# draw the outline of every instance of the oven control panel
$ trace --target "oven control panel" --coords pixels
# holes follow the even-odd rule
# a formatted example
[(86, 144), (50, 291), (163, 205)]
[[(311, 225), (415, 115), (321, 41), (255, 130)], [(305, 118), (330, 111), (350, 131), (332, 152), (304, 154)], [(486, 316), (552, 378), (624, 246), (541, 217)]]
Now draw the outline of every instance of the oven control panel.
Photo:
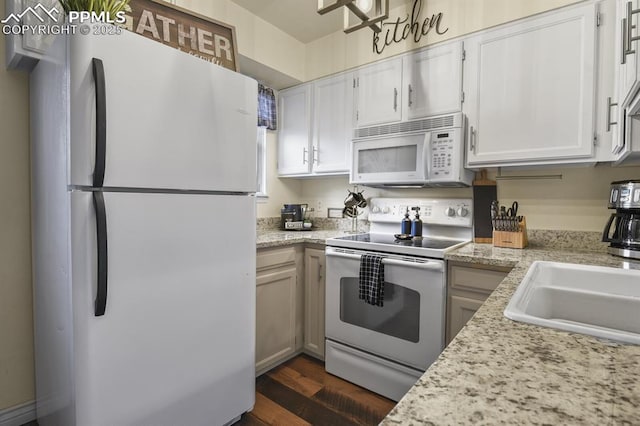
[(400, 223), (404, 216), (408, 207), (411, 219), (415, 218), (415, 212), (411, 209), (415, 207), (420, 207), (420, 217), (423, 223), (437, 225), (444, 225), (464, 227), (471, 227), (473, 224), (473, 204), (471, 199), (412, 199), (372, 198), (369, 203), (370, 208), (369, 221), (375, 223)]

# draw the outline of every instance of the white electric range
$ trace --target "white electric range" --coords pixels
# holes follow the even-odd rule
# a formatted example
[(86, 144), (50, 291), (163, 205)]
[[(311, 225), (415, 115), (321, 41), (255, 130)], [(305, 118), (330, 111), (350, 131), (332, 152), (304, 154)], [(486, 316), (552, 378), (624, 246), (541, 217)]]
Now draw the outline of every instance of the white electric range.
[[(394, 400), (399, 400), (439, 355), (444, 348), (445, 333), (446, 271), (443, 254), (472, 241), (472, 199), (401, 199), (375, 198), (370, 201), (370, 233), (327, 239), (326, 257), (326, 371), (346, 379)], [(358, 284), (361, 256), (367, 252), (382, 255), (385, 275), (383, 307), (370, 305), (359, 299)], [(420, 216), (423, 222), (423, 237), (410, 240), (398, 240), (394, 234), (400, 234), (401, 221), (407, 208), (420, 207)]]

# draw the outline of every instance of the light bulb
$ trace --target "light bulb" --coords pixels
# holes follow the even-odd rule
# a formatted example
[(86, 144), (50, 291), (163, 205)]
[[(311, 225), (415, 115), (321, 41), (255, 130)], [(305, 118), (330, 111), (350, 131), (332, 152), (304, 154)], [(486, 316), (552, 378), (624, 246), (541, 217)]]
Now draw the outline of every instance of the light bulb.
[(365, 13), (368, 13), (371, 9), (373, 5), (373, 0), (356, 0), (356, 4), (361, 11)]

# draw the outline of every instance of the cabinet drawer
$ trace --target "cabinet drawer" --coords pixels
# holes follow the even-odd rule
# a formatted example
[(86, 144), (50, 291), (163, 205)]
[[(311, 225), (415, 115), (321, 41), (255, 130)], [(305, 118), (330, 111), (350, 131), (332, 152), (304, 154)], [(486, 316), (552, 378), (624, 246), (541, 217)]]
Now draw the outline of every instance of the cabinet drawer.
[(281, 249), (274, 249), (258, 250), (256, 260), (256, 266), (257, 272), (264, 269), (275, 268), (291, 264), (295, 264), (296, 260), (296, 250), (292, 247)]
[(472, 267), (455, 265), (451, 265), (449, 280), (451, 288), (456, 289), (480, 291), (490, 293), (496, 288), (509, 272), (510, 268), (496, 267), (492, 270), (485, 267)]

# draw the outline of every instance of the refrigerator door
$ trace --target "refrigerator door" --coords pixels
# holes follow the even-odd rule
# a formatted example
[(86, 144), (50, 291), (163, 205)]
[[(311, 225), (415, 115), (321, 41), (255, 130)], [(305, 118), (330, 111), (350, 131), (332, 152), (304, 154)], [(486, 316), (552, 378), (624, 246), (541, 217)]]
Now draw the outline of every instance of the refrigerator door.
[(107, 187), (155, 188), (256, 192), (257, 84), (255, 80), (127, 31), (122, 31), (121, 35), (69, 36), (70, 95), (70, 184), (99, 187), (101, 182), (95, 183), (104, 160), (103, 185)]
[(100, 268), (97, 258), (96, 218), (93, 193), (76, 191), (72, 195), (72, 292), (74, 312), (75, 425), (198, 425), (223, 424), (252, 408), (254, 403), (255, 299), (255, 205), (253, 196), (143, 193), (103, 193), (105, 212), (106, 231), (106, 244), (108, 253), (106, 307), (103, 316), (96, 316), (96, 277)]

